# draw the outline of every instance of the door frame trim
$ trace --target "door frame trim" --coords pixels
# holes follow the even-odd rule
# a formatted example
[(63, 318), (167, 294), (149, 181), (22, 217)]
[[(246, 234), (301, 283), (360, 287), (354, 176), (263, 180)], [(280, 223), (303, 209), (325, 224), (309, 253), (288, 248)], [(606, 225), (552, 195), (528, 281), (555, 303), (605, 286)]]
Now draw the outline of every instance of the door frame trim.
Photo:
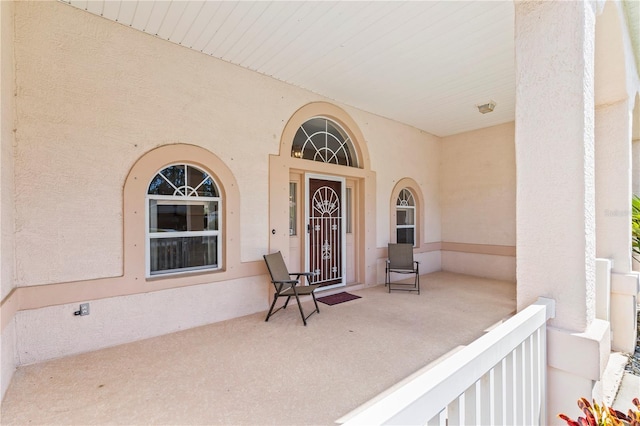
[[(319, 174), (315, 173), (305, 173), (304, 174), (305, 189), (304, 204), (304, 223), (303, 228), (309, 231), (310, 220), (309, 197), (310, 179), (314, 179), (340, 182), (341, 186), (340, 202), (341, 226), (341, 233), (340, 254), (341, 258), (340, 261), (342, 270), (341, 273), (341, 283), (320, 287), (316, 290), (322, 291), (346, 286), (346, 208), (345, 204), (346, 178), (341, 176)], [(305, 266), (305, 270), (310, 270), (310, 239), (308, 234), (305, 239), (304, 250)]]

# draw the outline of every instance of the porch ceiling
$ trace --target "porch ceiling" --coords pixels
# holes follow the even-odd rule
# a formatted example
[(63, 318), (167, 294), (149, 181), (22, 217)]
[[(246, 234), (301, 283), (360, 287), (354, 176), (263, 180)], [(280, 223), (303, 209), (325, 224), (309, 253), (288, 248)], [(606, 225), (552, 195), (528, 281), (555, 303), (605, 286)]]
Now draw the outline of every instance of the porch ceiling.
[[(515, 92), (513, 2), (465, 1), (392, 2), (364, 1), (353, 2), (177, 1), (153, 1), (73, 0), (66, 3), (116, 22), (308, 90), (349, 105), (405, 123), (439, 136), (445, 136), (514, 120)], [(494, 100), (497, 105), (491, 114), (480, 114), (475, 106)]]

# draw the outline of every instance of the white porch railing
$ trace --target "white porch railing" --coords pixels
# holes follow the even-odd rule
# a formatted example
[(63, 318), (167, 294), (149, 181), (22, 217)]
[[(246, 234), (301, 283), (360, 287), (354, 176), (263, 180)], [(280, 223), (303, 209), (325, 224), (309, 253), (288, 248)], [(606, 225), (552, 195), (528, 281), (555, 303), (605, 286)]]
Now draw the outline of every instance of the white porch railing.
[(520, 425), (546, 424), (546, 321), (555, 316), (555, 304), (553, 300), (540, 298), (535, 304), (531, 305), (472, 343), (372, 404), (346, 421), (346, 426), (365, 425)]

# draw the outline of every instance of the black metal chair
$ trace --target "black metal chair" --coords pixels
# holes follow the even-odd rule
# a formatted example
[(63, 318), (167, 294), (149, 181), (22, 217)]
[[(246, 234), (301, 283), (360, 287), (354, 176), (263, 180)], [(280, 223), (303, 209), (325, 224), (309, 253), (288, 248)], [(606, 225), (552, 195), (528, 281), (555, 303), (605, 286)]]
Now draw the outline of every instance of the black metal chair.
[[(388, 258), (386, 262), (385, 275), (385, 285), (388, 286), (389, 294), (392, 290), (411, 291), (416, 291), (420, 295), (419, 268), (419, 262), (413, 259), (413, 248), (412, 244), (398, 243), (393, 244), (388, 244)], [(415, 274), (415, 278), (414, 283), (407, 283), (391, 282), (391, 273), (410, 274)], [(392, 285), (397, 287), (392, 289)]]
[[(263, 256), (271, 277), (271, 281), (275, 288), (274, 298), (265, 321), (268, 321), (271, 316), (281, 309), (285, 309), (290, 301), (291, 297), (295, 297), (297, 303), (305, 326), (307, 325), (307, 319), (314, 313), (319, 313), (319, 309), (314, 292), (321, 285), (299, 285), (301, 276), (306, 277), (308, 282), (310, 277), (315, 274), (311, 272), (301, 272), (289, 273), (282, 257), (281, 251)], [(305, 295), (311, 295), (315, 306), (315, 310), (305, 317), (299, 297)], [(274, 311), (276, 300), (281, 297), (287, 297), (285, 304)], [(295, 279), (291, 278), (295, 275)]]

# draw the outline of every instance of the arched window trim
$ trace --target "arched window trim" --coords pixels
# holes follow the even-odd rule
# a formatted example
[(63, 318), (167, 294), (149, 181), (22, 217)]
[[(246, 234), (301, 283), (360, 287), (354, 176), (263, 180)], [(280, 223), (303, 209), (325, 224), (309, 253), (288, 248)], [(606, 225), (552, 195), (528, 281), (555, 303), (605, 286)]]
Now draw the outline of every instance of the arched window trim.
[[(232, 171), (222, 159), (212, 152), (200, 146), (182, 143), (174, 143), (159, 146), (144, 152), (133, 164), (124, 182), (123, 197), (123, 240), (124, 246), (122, 275), (125, 281), (123, 285), (127, 294), (140, 293), (151, 291), (222, 282), (241, 277), (256, 276), (256, 271), (263, 267), (263, 262), (241, 262), (241, 239), (234, 237), (240, 235), (240, 195), (238, 183)], [(224, 202), (222, 214), (224, 221), (221, 231), (223, 232), (221, 269), (212, 271), (208, 270), (174, 275), (146, 277), (145, 251), (146, 247), (145, 230), (147, 226), (145, 200), (149, 182), (162, 168), (178, 162), (192, 164), (210, 173), (218, 185), (218, 189)]]

